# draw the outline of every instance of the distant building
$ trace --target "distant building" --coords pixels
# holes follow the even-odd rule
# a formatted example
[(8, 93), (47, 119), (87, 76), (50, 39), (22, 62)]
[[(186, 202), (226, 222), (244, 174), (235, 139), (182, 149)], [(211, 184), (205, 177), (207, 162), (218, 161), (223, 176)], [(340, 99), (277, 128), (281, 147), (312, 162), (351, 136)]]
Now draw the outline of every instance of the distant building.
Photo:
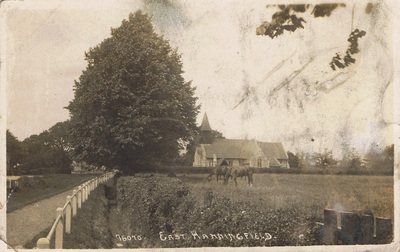
[[(254, 140), (226, 139), (220, 138), (215, 138), (201, 144), (197, 147), (195, 152), (193, 166), (200, 167), (213, 167), (221, 165), (223, 163), (229, 166), (241, 166), (248, 161), (251, 167), (266, 168), (276, 167), (283, 168), (289, 168), (288, 157), (287, 153), (281, 143), (262, 142)], [(208, 135), (212, 132), (206, 113), (200, 126), (202, 137), (208, 139)]]

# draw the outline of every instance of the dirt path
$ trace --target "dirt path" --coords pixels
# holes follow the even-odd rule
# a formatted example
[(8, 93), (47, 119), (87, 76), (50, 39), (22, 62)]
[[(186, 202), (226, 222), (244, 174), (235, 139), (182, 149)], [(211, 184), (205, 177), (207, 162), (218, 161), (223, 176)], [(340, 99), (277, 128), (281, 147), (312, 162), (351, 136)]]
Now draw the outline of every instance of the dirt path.
[(31, 240), (36, 235), (53, 224), (56, 217), (56, 209), (59, 207), (63, 207), (66, 202), (66, 198), (68, 195), (72, 195), (72, 189), (44, 200), (39, 201), (7, 214), (7, 243), (13, 247), (17, 246), (19, 247)]

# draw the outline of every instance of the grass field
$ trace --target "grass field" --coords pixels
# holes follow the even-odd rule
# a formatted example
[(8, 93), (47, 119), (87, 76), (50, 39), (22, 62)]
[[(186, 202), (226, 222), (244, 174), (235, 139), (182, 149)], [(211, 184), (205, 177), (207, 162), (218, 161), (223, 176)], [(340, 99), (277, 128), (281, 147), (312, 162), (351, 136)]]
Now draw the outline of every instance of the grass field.
[(222, 181), (217, 182), (214, 177), (211, 182), (204, 181), (205, 175), (195, 174), (177, 175), (191, 190), (197, 201), (202, 203), (204, 192), (210, 190), (235, 202), (246, 202), (260, 206), (265, 209), (283, 209), (293, 207), (302, 209), (310, 213), (310, 215), (323, 217), (323, 209), (328, 208), (338, 210), (368, 210), (372, 211), (374, 215), (380, 217), (393, 218), (394, 211), (393, 202), (393, 177), (389, 176), (355, 176), (347, 175), (343, 176), (333, 175), (284, 174), (255, 174), (253, 187), (248, 187), (244, 179), (238, 178), (238, 186), (236, 187), (231, 179), (227, 185), (223, 185)]
[(34, 203), (38, 201), (55, 195), (70, 189), (98, 175), (94, 174), (48, 174), (50, 175), (37, 176), (33, 176), (40, 182), (28, 183), (27, 179), (21, 178), (19, 184), (20, 182), (20, 188), (19, 192), (15, 192), (11, 193), (7, 203), (7, 212), (11, 212), (30, 204)]
[[(139, 234), (146, 238), (143, 243), (123, 243), (124, 248), (151, 247), (169, 247), (258, 246), (300, 246), (322, 244), (315, 239), (316, 221), (322, 222), (324, 208), (333, 208), (337, 210), (371, 210), (375, 216), (393, 218), (393, 176), (354, 176), (287, 174), (254, 174), (254, 187), (248, 187), (244, 179), (238, 179), (238, 187), (231, 181), (226, 185), (214, 179), (210, 182), (204, 180), (206, 174), (178, 174), (177, 178), (167, 178), (165, 174), (137, 174), (133, 177), (121, 177), (115, 189), (118, 203), (113, 209), (113, 218), (107, 208), (107, 201), (103, 196), (92, 202), (97, 197), (95, 192), (85, 204), (80, 219), (76, 219), (72, 227), (78, 231), (75, 236), (66, 236), (66, 244), (74, 244), (65, 248), (95, 248), (116, 247), (117, 240), (114, 234)], [(273, 234), (273, 240), (262, 243), (255, 240), (231, 241), (226, 240), (216, 241), (210, 239), (161, 242), (158, 236), (159, 230), (168, 233), (179, 232), (190, 235), (190, 230), (196, 230), (203, 233), (267, 232)], [(218, 201), (211, 207), (204, 206), (203, 201), (204, 193), (210, 190), (222, 197), (215, 197)], [(33, 247), (39, 235), (32, 240), (27, 248)], [(107, 244), (96, 244), (97, 240), (103, 240)], [(182, 194), (186, 189), (189, 194)], [(103, 235), (98, 235), (102, 229)]]

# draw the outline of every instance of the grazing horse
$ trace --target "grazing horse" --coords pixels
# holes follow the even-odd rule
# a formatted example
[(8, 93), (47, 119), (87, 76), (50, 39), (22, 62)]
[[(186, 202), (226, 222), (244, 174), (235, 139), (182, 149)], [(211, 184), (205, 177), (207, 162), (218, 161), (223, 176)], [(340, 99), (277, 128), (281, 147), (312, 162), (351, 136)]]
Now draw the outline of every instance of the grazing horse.
[(227, 183), (226, 176), (227, 171), (228, 173), (228, 168), (225, 166), (219, 166), (212, 170), (212, 172), (205, 178), (209, 181), (211, 181), (212, 177), (215, 175), (216, 177), (217, 183), (219, 179), (221, 177), (225, 178), (224, 179), (224, 183)]
[(227, 182), (230, 176), (234, 181), (236, 186), (237, 186), (237, 177), (243, 177), (247, 178), (247, 182), (250, 187), (252, 186), (253, 182), (253, 170), (247, 166), (243, 167), (233, 167), (229, 169), (225, 176), (225, 181)]

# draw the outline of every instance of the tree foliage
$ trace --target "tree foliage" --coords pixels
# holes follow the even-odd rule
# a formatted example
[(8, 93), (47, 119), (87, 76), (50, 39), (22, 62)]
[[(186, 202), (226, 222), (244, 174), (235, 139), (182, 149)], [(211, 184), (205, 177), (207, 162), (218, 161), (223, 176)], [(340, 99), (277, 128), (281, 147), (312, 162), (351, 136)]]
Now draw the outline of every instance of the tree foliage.
[(215, 130), (211, 130), (209, 131), (201, 131), (199, 135), (198, 136), (197, 143), (200, 144), (211, 144), (214, 140), (215, 139), (223, 139), (225, 138), (221, 132)]
[(385, 147), (384, 149), (380, 148), (378, 148), (376, 144), (371, 144), (371, 145), (368, 151), (365, 156), (367, 161), (366, 165), (368, 169), (372, 170), (385, 172), (389, 171), (393, 171), (394, 167), (394, 146), (393, 144)]
[(70, 148), (67, 139), (69, 121), (61, 122), (56, 124), (49, 129), (44, 131), (38, 135), (33, 135), (26, 139), (22, 142), (23, 156), (22, 160), (23, 172), (28, 174), (47, 173), (70, 173), (70, 166), (72, 162), (70, 155)]
[(347, 49), (344, 57), (343, 58), (337, 53), (335, 57), (333, 57), (331, 62), (330, 65), (333, 70), (336, 70), (336, 66), (338, 68), (343, 68), (347, 67), (351, 64), (355, 63), (355, 59), (352, 56), (360, 51), (358, 47), (358, 39), (366, 35), (366, 31), (355, 29), (350, 35), (348, 40), (350, 44), (348, 49)]
[(354, 148), (352, 148), (349, 153), (346, 154), (343, 160), (343, 164), (349, 171), (353, 171), (355, 172), (360, 170), (360, 169), (365, 167), (365, 162), (359, 152)]
[[(256, 34), (268, 36), (273, 39), (281, 35), (286, 31), (294, 32), (298, 29), (303, 29), (304, 27), (303, 23), (307, 21), (295, 14), (304, 13), (309, 9), (312, 8), (311, 14), (316, 18), (319, 17), (329, 17), (336, 8), (347, 6), (344, 4), (319, 4), (315, 5), (307, 4), (300, 4), (298, 5), (271, 5), (274, 7), (278, 6), (279, 10), (272, 15), (271, 22), (265, 20), (256, 30)], [(359, 52), (358, 43), (358, 39), (366, 35), (366, 31), (356, 29), (350, 33), (348, 40), (350, 44), (344, 56), (341, 56), (338, 52), (332, 59), (330, 65), (333, 70), (337, 68), (343, 68), (347, 67), (351, 64), (355, 63), (355, 59), (353, 55)], [(373, 7), (369, 2), (366, 9), (367, 14), (371, 13)]]
[(6, 142), (7, 168), (7, 172), (12, 172), (18, 165), (22, 163), (22, 146), (20, 141), (8, 130), (6, 132)]
[(330, 16), (333, 10), (340, 6), (344, 7), (344, 4), (318, 4), (314, 6), (309, 4), (298, 4), (292, 5), (277, 5), (279, 11), (275, 12), (272, 16), (271, 22), (265, 21), (259, 26), (256, 30), (257, 35), (264, 35), (268, 36), (272, 39), (279, 36), (283, 34), (285, 30), (293, 32), (300, 28), (304, 28), (303, 23), (307, 23), (302, 17), (298, 17), (295, 13), (304, 13), (313, 6), (311, 13), (316, 17), (321, 17)]
[(167, 41), (155, 33), (148, 16), (139, 11), (129, 15), (129, 19), (123, 21), (120, 27), (111, 30), (111, 36), (85, 54), (88, 64), (79, 79), (75, 84), (75, 96), (68, 106), (71, 116), (70, 138), (75, 159), (91, 164), (130, 170), (136, 167), (158, 163), (176, 157), (183, 146), (183, 142), (193, 141), (193, 135), (196, 130), (195, 119), (199, 110), (191, 83), (185, 82), (182, 76), (182, 64), (177, 51), (172, 49)]
[(316, 161), (316, 165), (321, 167), (324, 168), (329, 167), (327, 166), (335, 165), (337, 164), (337, 160), (333, 157), (333, 152), (328, 150), (329, 149), (325, 149), (324, 152), (314, 153), (314, 155), (313, 157)]
[(301, 168), (300, 161), (299, 157), (293, 153), (289, 151), (287, 152), (288, 158), (288, 160), (290, 168)]

